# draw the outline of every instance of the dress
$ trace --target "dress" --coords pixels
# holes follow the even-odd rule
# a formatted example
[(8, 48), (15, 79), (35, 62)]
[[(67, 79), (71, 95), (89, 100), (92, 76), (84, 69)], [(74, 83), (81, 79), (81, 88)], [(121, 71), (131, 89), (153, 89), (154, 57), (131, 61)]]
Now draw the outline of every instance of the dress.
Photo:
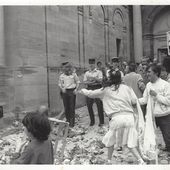
[(111, 117), (111, 119), (109, 123), (109, 130), (104, 137), (102, 141), (105, 145), (107, 147), (114, 145), (114, 147), (118, 147), (126, 145), (130, 148), (136, 147), (137, 145), (137, 132), (135, 126), (134, 111), (132, 105), (133, 101), (136, 101), (137, 98), (135, 94), (131, 88), (123, 84), (119, 85), (119, 89), (115, 91), (113, 87), (107, 87), (103, 89), (103, 88), (96, 90), (90, 90), (82, 89), (82, 93), (89, 97), (94, 98), (98, 97), (99, 98), (103, 101), (103, 105), (105, 113)]

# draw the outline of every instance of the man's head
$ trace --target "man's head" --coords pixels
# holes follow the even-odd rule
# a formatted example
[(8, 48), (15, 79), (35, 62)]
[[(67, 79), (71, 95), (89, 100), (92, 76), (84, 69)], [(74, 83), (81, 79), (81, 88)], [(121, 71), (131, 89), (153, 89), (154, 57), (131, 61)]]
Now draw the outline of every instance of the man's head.
[(98, 61), (97, 64), (97, 68), (100, 69), (102, 68), (102, 62)]
[(147, 74), (149, 81), (153, 83), (160, 77), (161, 71), (161, 67), (159, 65), (153, 64), (151, 65), (147, 68)]
[(113, 57), (111, 61), (111, 66), (112, 64), (113, 69), (115, 69), (119, 67), (119, 58), (117, 57)]
[(63, 67), (64, 72), (67, 76), (68, 75), (72, 73), (72, 66), (68, 61)]
[(91, 70), (92, 68), (92, 71), (95, 67), (95, 59), (91, 59), (93, 58), (89, 59), (89, 64)]
[(135, 72), (136, 70), (136, 64), (134, 63), (130, 63), (129, 66), (129, 72)]

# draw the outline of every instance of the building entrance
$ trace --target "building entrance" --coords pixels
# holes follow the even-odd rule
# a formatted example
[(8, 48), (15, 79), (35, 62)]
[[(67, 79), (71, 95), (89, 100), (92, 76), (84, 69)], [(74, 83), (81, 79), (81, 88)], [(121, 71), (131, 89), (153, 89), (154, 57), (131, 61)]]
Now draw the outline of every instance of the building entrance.
[(159, 48), (157, 51), (158, 56), (157, 60), (158, 58), (158, 62), (162, 63), (164, 58), (168, 55), (168, 52), (167, 48)]

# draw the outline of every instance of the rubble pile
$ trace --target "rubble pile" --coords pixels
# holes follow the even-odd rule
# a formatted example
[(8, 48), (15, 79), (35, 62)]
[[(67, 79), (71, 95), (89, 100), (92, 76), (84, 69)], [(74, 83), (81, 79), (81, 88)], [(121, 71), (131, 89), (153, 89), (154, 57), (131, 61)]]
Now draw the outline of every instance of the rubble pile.
[[(107, 164), (107, 148), (103, 146), (102, 139), (103, 137), (108, 130), (108, 123), (105, 123), (105, 126), (101, 127), (98, 127), (97, 123), (92, 127), (88, 127), (88, 117), (87, 113), (84, 109), (78, 111), (79, 116), (77, 120), (75, 127), (71, 130), (69, 130), (68, 136), (66, 140), (67, 141), (66, 146), (64, 152), (64, 156), (61, 161), (61, 151), (62, 141), (59, 141), (59, 145), (58, 145), (54, 163), (57, 165), (59, 164), (68, 165), (77, 165), (94, 164), (103, 165)], [(19, 122), (15, 121), (12, 125), (7, 128), (0, 130), (0, 164), (10, 164), (10, 160), (14, 155), (16, 151), (23, 141), (26, 141), (26, 137), (23, 131), (23, 125)], [(137, 164), (136, 160), (132, 154), (131, 154), (127, 148), (125, 148), (121, 151), (115, 150), (113, 153), (112, 164)], [(161, 150), (159, 150), (159, 164), (170, 164), (170, 157), (168, 157), (168, 153)], [(56, 132), (54, 128), (51, 134), (51, 138), (54, 145), (55, 139)], [(162, 148), (164, 146), (161, 144), (159, 144), (158, 149)], [(160, 132), (157, 136), (160, 138)]]

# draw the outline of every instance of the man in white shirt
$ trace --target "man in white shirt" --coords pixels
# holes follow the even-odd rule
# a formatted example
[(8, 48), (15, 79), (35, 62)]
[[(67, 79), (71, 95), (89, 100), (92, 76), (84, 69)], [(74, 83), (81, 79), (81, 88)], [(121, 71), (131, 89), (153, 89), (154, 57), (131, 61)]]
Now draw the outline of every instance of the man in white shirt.
[[(154, 64), (149, 67), (147, 74), (150, 81), (151, 82), (147, 83), (145, 90), (143, 94), (143, 97), (139, 99), (140, 104), (151, 104), (152, 108), (152, 112), (154, 117), (155, 117), (156, 124), (160, 129), (162, 133), (166, 145), (166, 149), (169, 153), (170, 151), (170, 86), (168, 82), (160, 78), (161, 71), (161, 67), (155, 64)], [(151, 103), (148, 103), (149, 96), (151, 99)]]
[[(90, 69), (85, 73), (83, 81), (87, 86), (87, 89), (90, 90), (100, 89), (102, 87), (102, 83), (103, 75), (101, 71), (95, 68), (95, 59), (89, 59), (89, 63)], [(104, 119), (103, 106), (102, 101), (98, 98), (93, 99), (88, 97), (86, 97), (86, 101), (89, 114), (90, 118), (90, 126), (93, 126), (95, 123), (95, 118), (93, 108), (93, 103), (95, 102), (97, 106), (98, 113), (99, 119), (99, 126), (103, 126), (104, 124)]]
[(58, 84), (61, 90), (62, 94), (62, 96), (64, 107), (66, 119), (67, 122), (69, 122), (69, 126), (72, 127), (74, 127), (75, 119), (75, 111), (76, 93), (80, 82), (78, 77), (76, 73), (74, 73), (72, 68), (71, 64), (67, 62), (64, 66), (63, 73), (60, 75)]

